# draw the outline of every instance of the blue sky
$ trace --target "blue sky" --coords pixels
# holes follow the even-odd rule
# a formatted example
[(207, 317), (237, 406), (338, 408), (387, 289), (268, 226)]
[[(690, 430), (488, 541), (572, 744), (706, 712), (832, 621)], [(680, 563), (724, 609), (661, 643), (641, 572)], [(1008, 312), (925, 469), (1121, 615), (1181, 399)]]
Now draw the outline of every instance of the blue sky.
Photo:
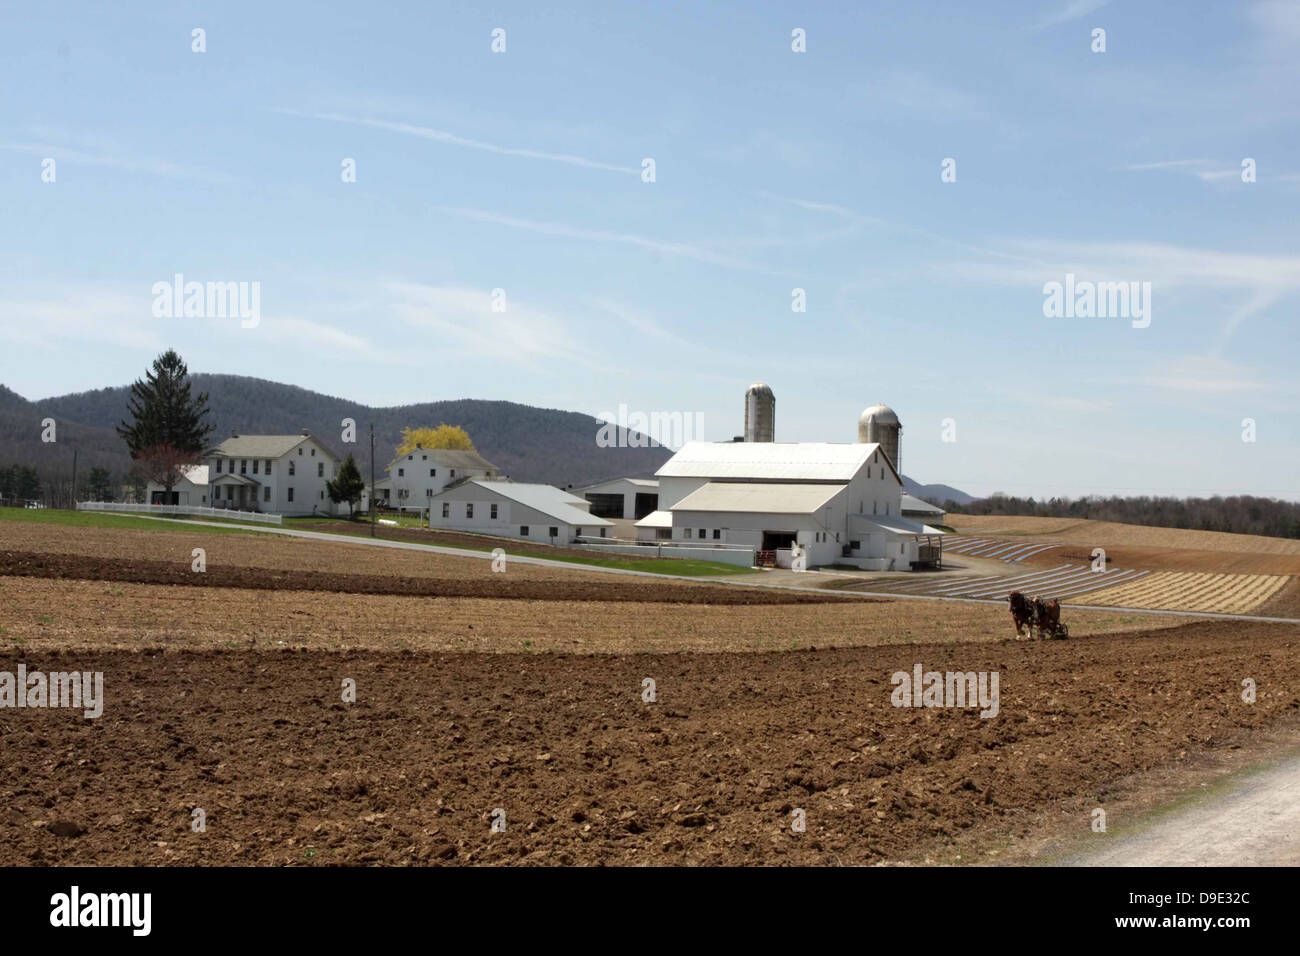
[[(381, 405), (475, 396), (595, 413), (618, 407), (701, 414), (707, 439), (739, 433), (744, 387), (763, 379), (777, 394), (777, 440), (852, 441), (861, 408), (886, 401), (904, 421), (904, 469), (917, 480), (1022, 494), (1253, 493), (1300, 500), (1300, 390), (1296, 320), (1300, 297), (1300, 2), (1037, 2), (513, 4), (4, 4), (0, 51), (0, 330), (7, 342), (0, 381), (31, 399), (133, 380), (162, 348), (177, 347), (193, 370), (257, 375)], [(1045, 318), (1043, 284), (1070, 274), (1097, 281), (1151, 282), (1151, 326), (1137, 329), (1125, 318)], [(261, 320), (154, 317), (152, 286), (179, 273), (188, 280), (260, 282)], [(343, 159), (356, 160), (356, 183), (341, 182)], [(192, 53), (192, 29), (206, 31), (206, 53)], [(805, 289), (807, 312), (792, 312), (792, 289)], [(1106, 52), (1091, 52), (1093, 29), (1106, 30)], [(956, 160), (956, 182), (941, 182), (943, 159)], [(1256, 182), (1241, 182), (1242, 159), (1255, 160)], [(43, 159), (55, 159), (56, 182), (41, 182)], [(793, 29), (806, 31), (806, 53), (791, 51)], [(505, 29), (506, 52), (491, 51), (493, 29)], [(505, 289), (506, 311), (492, 311), (492, 289)], [(1255, 420), (1256, 441), (1242, 442), (1242, 419)], [(655, 182), (641, 181), (644, 158), (655, 160)], [(942, 441), (944, 419), (956, 422), (956, 442)]]

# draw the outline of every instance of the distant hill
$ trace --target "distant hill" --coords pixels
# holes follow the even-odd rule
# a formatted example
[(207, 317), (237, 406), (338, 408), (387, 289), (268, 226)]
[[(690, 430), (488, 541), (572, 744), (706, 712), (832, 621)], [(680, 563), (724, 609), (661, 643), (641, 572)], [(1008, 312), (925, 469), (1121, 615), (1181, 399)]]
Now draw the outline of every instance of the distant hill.
[[(369, 424), (374, 423), (377, 476), (391, 459), (403, 426), (459, 425), (468, 432), (479, 451), (514, 480), (578, 486), (614, 476), (651, 476), (671, 455), (669, 448), (603, 448), (596, 446), (597, 422), (591, 415), (506, 402), (466, 399), (377, 408), (293, 386), (251, 377), (215, 374), (193, 374), (194, 393), (208, 392), (214, 443), (234, 432), (292, 434), (306, 428), (339, 454), (354, 453), (367, 479), (369, 474)], [(126, 414), (129, 386), (106, 388), (30, 402), (0, 384), (0, 463), (22, 462), (67, 473), (71, 467), (71, 445), (77, 444), (79, 472), (100, 464), (120, 476), (131, 468), (126, 446), (113, 429)], [(51, 445), (40, 442), (40, 419), (52, 416), (58, 423), (58, 444)], [(340, 441), (342, 419), (353, 418), (357, 424), (355, 447)]]
[(906, 476), (903, 476), (904, 490), (915, 497), (934, 502), (941, 506), (948, 501), (953, 501), (960, 505), (965, 505), (977, 500), (972, 496), (958, 489), (942, 484), (921, 484)]
[[(478, 450), (512, 479), (574, 487), (621, 475), (649, 477), (672, 455), (668, 448), (599, 448), (595, 442), (598, 425), (591, 415), (506, 402), (467, 399), (378, 408), (294, 386), (252, 377), (218, 374), (194, 374), (194, 393), (208, 392), (214, 443), (236, 431), (243, 434), (293, 434), (305, 427), (339, 454), (354, 453), (365, 477), (369, 476), (369, 424), (374, 423), (377, 476), (391, 459), (403, 426), (459, 425), (469, 433)], [(78, 472), (83, 478), (92, 466), (106, 467), (118, 478), (129, 472), (132, 462), (114, 427), (127, 415), (128, 386), (116, 386), (32, 402), (0, 384), (0, 465), (19, 463), (36, 466), (47, 480), (69, 480), (74, 446), (78, 452)], [(904, 477), (905, 490), (918, 497), (969, 504), (974, 498), (946, 485), (923, 485)], [(57, 443), (41, 443), (41, 420), (48, 416), (57, 422)], [(357, 444), (344, 446), (340, 439), (342, 419), (355, 419)]]

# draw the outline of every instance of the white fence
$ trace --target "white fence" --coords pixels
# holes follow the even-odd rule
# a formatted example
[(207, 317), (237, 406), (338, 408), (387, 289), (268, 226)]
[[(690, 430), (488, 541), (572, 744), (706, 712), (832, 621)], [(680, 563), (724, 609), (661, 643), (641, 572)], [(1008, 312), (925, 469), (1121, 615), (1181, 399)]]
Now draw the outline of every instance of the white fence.
[(133, 513), (163, 515), (184, 515), (227, 518), (242, 521), (260, 522), (270, 524), (282, 525), (282, 516), (278, 514), (239, 511), (230, 509), (182, 505), (161, 505), (87, 501), (76, 503), (77, 510)]
[(577, 541), (590, 551), (602, 551), (646, 557), (666, 557), (705, 560), (736, 565), (742, 567), (753, 567), (756, 552), (751, 547), (723, 544), (688, 544), (684, 542), (662, 541), (634, 541), (626, 539), (601, 538), (594, 536), (582, 536)]

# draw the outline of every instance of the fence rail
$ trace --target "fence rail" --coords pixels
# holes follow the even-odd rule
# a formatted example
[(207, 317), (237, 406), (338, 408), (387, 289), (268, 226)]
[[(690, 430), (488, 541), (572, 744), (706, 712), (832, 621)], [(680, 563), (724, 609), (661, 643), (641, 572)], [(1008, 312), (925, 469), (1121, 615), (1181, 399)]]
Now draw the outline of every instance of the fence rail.
[(139, 504), (88, 501), (76, 503), (77, 510), (166, 515), (185, 515), (229, 518), (242, 521), (260, 522), (270, 524), (282, 525), (282, 515), (240, 511), (229, 509), (199, 506)]

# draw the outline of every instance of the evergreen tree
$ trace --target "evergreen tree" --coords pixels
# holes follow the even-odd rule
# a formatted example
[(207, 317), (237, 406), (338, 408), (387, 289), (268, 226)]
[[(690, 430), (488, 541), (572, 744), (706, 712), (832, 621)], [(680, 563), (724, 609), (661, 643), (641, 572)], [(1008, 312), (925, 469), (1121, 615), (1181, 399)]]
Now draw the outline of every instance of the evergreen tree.
[(101, 467), (91, 467), (87, 481), (91, 501), (108, 501), (112, 499), (113, 493), (111, 475), (108, 469)]
[[(213, 426), (203, 420), (209, 411), (206, 392), (192, 397), (188, 368), (177, 352), (170, 349), (155, 359), (144, 380), (138, 380), (132, 385), (128, 406), (133, 423), (121, 422), (116, 431), (126, 442), (132, 458), (138, 460), (142, 457), (177, 459), (193, 463), (206, 448)], [(164, 474), (168, 501), (180, 473), (174, 469), (167, 469)]]
[(337, 477), (327, 481), (327, 493), (331, 501), (337, 504), (346, 501), (349, 505), (349, 518), (353, 517), (353, 510), (355, 505), (360, 499), (365, 489), (365, 485), (356, 463), (353, 455), (349, 454), (347, 458), (340, 467)]

